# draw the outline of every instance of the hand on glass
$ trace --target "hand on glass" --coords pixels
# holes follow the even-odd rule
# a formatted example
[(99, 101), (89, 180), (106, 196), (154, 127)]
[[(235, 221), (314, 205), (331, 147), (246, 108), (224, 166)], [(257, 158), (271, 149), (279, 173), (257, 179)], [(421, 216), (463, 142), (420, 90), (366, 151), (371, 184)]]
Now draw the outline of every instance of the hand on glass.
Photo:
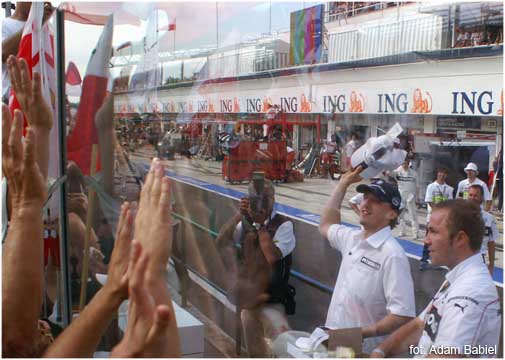
[(146, 285), (146, 271), (150, 259), (149, 255), (142, 250), (142, 246), (138, 242), (134, 241), (132, 245), (129, 268), (129, 286), (130, 298), (127, 329), (121, 342), (112, 350), (111, 357), (120, 357), (124, 358), (139, 357), (161, 357), (164, 353), (164, 348), (166, 340), (166, 331), (169, 324), (174, 318), (168, 306), (164, 305), (155, 306), (155, 300)]
[(155, 158), (152, 163), (141, 192), (137, 215), (135, 221), (135, 229), (134, 238), (138, 240), (142, 247), (144, 252), (149, 256), (151, 260), (147, 271), (149, 276), (155, 270), (156, 276), (165, 273), (167, 264), (171, 253), (172, 245), (172, 229), (170, 201), (171, 197), (171, 189), (169, 179), (165, 174), (165, 170), (159, 159)]
[(104, 287), (110, 290), (111, 293), (123, 300), (128, 298), (128, 270), (130, 254), (130, 250), (132, 243), (134, 214), (135, 206), (126, 202), (122, 204), (115, 238), (115, 242), (109, 265), (107, 281)]

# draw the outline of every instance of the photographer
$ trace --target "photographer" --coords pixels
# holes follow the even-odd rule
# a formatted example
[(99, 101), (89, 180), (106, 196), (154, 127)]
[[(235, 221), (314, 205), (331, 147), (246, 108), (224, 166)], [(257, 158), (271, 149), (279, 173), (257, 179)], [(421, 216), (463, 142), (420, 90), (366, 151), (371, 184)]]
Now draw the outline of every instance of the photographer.
[(226, 268), (233, 277), (230, 288), (241, 317), (247, 351), (250, 357), (268, 357), (269, 351), (264, 337), (272, 338), (289, 329), (285, 314), (294, 314), (294, 288), (288, 285), (291, 263), (291, 255), (296, 243), (292, 222), (274, 212), (274, 189), (271, 181), (265, 179), (262, 173), (255, 173), (249, 188), (249, 196), (241, 199), (240, 210), (222, 229), (216, 241)]

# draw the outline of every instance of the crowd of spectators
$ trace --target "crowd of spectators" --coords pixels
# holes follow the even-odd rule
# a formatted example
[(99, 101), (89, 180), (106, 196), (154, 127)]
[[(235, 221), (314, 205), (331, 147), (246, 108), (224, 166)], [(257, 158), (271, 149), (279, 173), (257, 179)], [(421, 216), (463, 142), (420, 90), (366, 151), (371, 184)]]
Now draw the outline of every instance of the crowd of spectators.
[[(343, 19), (347, 22), (347, 17), (350, 17), (367, 13), (384, 9), (391, 7), (398, 6), (398, 2), (349, 2), (346, 1), (342, 2), (328, 2), (328, 13), (329, 17), (328, 21), (338, 20)], [(399, 5), (403, 5), (411, 2), (403, 2)]]
[(456, 27), (455, 34), (454, 48), (473, 47), (478, 46), (499, 44), (503, 43), (503, 29), (492, 29), (494, 28), (485, 29), (479, 26), (477, 27), (467, 27), (462, 26)]
[[(102, 336), (114, 317), (123, 300), (129, 299), (129, 321), (123, 338), (112, 350), (111, 356), (124, 357), (176, 357), (180, 355), (180, 346), (175, 317), (165, 278), (165, 271), (171, 251), (170, 184), (158, 159), (153, 160), (141, 193), (139, 203), (123, 203), (116, 228), (114, 247), (110, 255), (107, 280), (85, 307), (66, 329), (55, 340), (47, 322), (41, 321), (44, 298), (43, 207), (48, 195), (47, 186), (49, 132), (53, 124), (47, 105), (42, 95), (40, 76), (35, 71), (31, 80), (26, 62), (11, 56), (7, 61), (12, 88), (20, 100), (22, 111), (16, 109), (12, 115), (6, 104), (2, 108), (2, 175), (7, 180), (8, 228), (2, 252), (2, 356), (7, 357), (92, 357)], [(85, 229), (82, 217), (86, 215), (87, 205), (83, 198), (74, 196), (69, 201), (69, 230), (75, 233), (73, 238), (83, 238)], [(110, 100), (105, 102), (101, 110), (110, 110)], [(78, 272), (82, 271), (82, 259), (76, 259), (79, 266)], [(82, 250), (76, 244), (75, 254), (82, 254)], [(109, 112), (98, 110), (97, 118)], [(27, 120), (27, 128), (23, 124), (24, 115)]]

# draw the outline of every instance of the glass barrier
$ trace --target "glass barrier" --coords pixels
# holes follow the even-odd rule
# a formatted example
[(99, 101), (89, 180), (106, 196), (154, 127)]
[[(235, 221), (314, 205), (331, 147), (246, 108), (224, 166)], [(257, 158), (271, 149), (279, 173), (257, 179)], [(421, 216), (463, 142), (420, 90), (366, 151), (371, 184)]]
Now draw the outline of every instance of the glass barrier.
[[(61, 2), (50, 21), (52, 47), (46, 48), (48, 63), (43, 81), (48, 86), (54, 123), (48, 147), (50, 156), (48, 182), (54, 192), (44, 211), (44, 275), (42, 319), (47, 319), (56, 340), (47, 354), (56, 357), (102, 357), (114, 350), (120, 355), (211, 357), (301, 357), (358, 356), (393, 351), (380, 345), (393, 330), (423, 312), (424, 333), (411, 348), (398, 341), (394, 352), (410, 357), (435, 338), (425, 320), (441, 305), (431, 300), (446, 291), (445, 275), (460, 263), (451, 254), (481, 253), (492, 277), (481, 293), (490, 297), (472, 301), (455, 292), (460, 308), (489, 301), (488, 331), (469, 345), (484, 344), (502, 354), (501, 322), (489, 312), (502, 305), (503, 285), (503, 40), (503, 7), (497, 3), (356, 2), (296, 3)], [(441, 212), (436, 205), (454, 197), (483, 204), (486, 234), (477, 234), (479, 252), (469, 236), (467, 253), (447, 241), (438, 255), (431, 240), (430, 216)], [(152, 352), (133, 349), (134, 328), (141, 317), (138, 293), (148, 297), (151, 327), (155, 305), (166, 304), (173, 320), (167, 332), (180, 334)], [(61, 333), (70, 324), (91, 317), (87, 332), (92, 345), (81, 343), (65, 348)], [(152, 164), (160, 164), (170, 181), (171, 197), (153, 203), (163, 191)], [(445, 308), (456, 319), (462, 311)], [(478, 181), (483, 195), (469, 186)], [(354, 173), (361, 165), (363, 178)], [(150, 346), (144, 335), (142, 346)]]

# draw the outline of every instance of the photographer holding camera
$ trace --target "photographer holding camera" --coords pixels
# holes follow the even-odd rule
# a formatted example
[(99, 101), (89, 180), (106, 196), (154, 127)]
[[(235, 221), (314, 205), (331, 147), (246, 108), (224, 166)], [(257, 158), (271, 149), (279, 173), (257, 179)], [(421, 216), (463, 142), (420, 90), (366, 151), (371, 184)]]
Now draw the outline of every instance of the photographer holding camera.
[(228, 272), (234, 277), (230, 286), (242, 323), (247, 351), (250, 357), (267, 357), (270, 351), (264, 337), (272, 339), (282, 332), (287, 331), (289, 327), (285, 314), (293, 314), (295, 309), (294, 295), (295, 291), (288, 283), (292, 259), (291, 255), (296, 243), (292, 222), (274, 211), (274, 188), (272, 182), (264, 178), (263, 173), (253, 173), (253, 180), (249, 186), (249, 196), (241, 199), (240, 210), (222, 229), (216, 240)]

